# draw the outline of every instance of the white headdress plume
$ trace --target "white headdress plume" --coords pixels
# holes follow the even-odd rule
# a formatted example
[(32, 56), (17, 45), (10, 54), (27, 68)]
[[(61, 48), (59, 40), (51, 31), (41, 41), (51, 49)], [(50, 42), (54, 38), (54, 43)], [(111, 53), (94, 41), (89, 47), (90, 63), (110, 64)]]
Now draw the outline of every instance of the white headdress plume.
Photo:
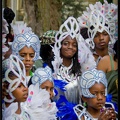
[(14, 31), (15, 36), (14, 39), (13, 43), (12, 44), (12, 53), (17, 56), (22, 60), (25, 58), (23, 58), (19, 55), (19, 51), (24, 47), (26, 46), (28, 47), (32, 47), (34, 49), (35, 53), (35, 55), (33, 59), (34, 61), (38, 59), (39, 58), (40, 48), (40, 41), (38, 37), (38, 36), (33, 33), (31, 28), (30, 27), (26, 27), (26, 24), (22, 25), (23, 24), (19, 25), (14, 25), (12, 26)]
[(106, 91), (105, 95), (107, 95), (107, 81), (105, 73), (103, 71), (95, 69), (90, 70), (86, 71), (82, 74), (82, 75), (79, 82), (80, 86), (81, 94), (85, 97), (89, 98), (93, 98), (96, 96), (92, 94), (91, 94), (89, 90), (95, 83), (102, 83), (105, 87), (105, 93)]
[[(114, 3), (109, 4), (106, 0), (104, 0), (104, 2), (103, 6), (101, 2), (96, 2), (96, 4), (92, 5), (93, 4), (88, 5), (90, 6), (85, 9), (87, 10), (83, 12), (82, 16), (77, 19), (79, 23), (80, 28), (83, 27), (88, 28), (88, 34), (91, 39), (92, 37), (91, 41), (93, 42), (93, 38), (94, 38), (95, 35), (97, 31), (102, 32), (104, 29), (110, 36), (110, 44), (114, 44), (115, 42), (115, 33), (117, 26), (116, 28), (117, 24), (117, 14), (118, 12), (117, 5), (113, 4)], [(92, 45), (91, 47), (92, 49), (94, 44), (92, 42)]]
[[(22, 61), (16, 56), (11, 54), (9, 58), (3, 61), (2, 66), (4, 68), (3, 71), (5, 75), (4, 76), (2, 80), (2, 82), (7, 81), (9, 84), (7, 91), (9, 94), (11, 98), (12, 99), (7, 99), (5, 96), (4, 101), (5, 101), (10, 103), (14, 101), (15, 99), (15, 98), (12, 94), (13, 91), (18, 87), (20, 83), (24, 83), (22, 84), (26, 87), (27, 86), (26, 81), (26, 74), (25, 67)], [(10, 74), (15, 74), (13, 75), (17, 77), (17, 78), (13, 80), (9, 77)]]
[(32, 31), (31, 27), (27, 27), (27, 24), (25, 23), (23, 24), (11, 24), (12, 28), (13, 28), (14, 36), (15, 36), (19, 34), (24, 34), (26, 32), (32, 32)]
[(44, 89), (40, 89), (39, 83), (37, 82), (34, 86), (33, 84), (29, 86), (29, 92), (28, 96), (27, 101), (22, 104), (22, 108), (30, 114), (33, 119), (37, 120), (41, 119), (42, 120), (57, 120), (56, 116), (57, 110), (58, 112), (56, 105), (56, 103), (55, 102), (51, 102), (49, 92)]
[(96, 63), (94, 59), (94, 57), (92, 53), (85, 43), (85, 42), (84, 38), (80, 35), (79, 37), (78, 48), (78, 62), (80, 63), (81, 67), (81, 71), (82, 73), (86, 71), (86, 70), (90, 70), (91, 69), (96, 68)]

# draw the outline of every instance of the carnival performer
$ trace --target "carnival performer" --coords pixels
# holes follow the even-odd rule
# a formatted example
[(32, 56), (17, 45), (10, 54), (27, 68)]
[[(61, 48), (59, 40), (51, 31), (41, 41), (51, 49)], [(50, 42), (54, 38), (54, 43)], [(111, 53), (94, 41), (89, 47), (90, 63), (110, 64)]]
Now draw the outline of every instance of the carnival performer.
[(33, 76), (31, 80), (31, 84), (30, 82), (29, 85), (32, 84), (36, 85), (34, 84), (39, 83), (39, 88), (41, 89), (45, 89), (49, 92), (50, 96), (50, 99), (52, 99), (54, 95), (54, 79), (52, 73), (52, 69), (48, 66), (43, 67), (45, 68), (40, 68), (36, 69)]
[(113, 49), (114, 51), (114, 55), (107, 55), (102, 58), (101, 59), (99, 62), (97, 66), (97, 69), (100, 70), (104, 71), (106, 73), (106, 77), (108, 82), (108, 85), (107, 90), (108, 94), (111, 94), (111, 102), (114, 102), (117, 106), (115, 107), (118, 107), (118, 45), (117, 47), (118, 43), (118, 40), (117, 40), (114, 45)]
[(91, 69), (93, 70), (88, 70), (83, 73), (79, 81), (79, 88), (81, 91), (81, 96), (84, 103), (83, 102), (83, 106), (80, 104), (76, 105), (74, 108), (74, 110), (77, 116), (78, 116), (78, 120), (111, 120), (116, 120), (116, 113), (114, 109), (114, 105), (112, 103), (108, 102), (106, 102), (107, 90), (107, 82), (105, 74), (103, 71), (95, 69)]
[(113, 49), (112, 49), (116, 40), (117, 40), (117, 35), (116, 35), (118, 27), (117, 29), (118, 24), (117, 21), (118, 15), (117, 17), (118, 10), (117, 5), (116, 5), (112, 3), (108, 3), (107, 0), (104, 0), (104, 4), (100, 3), (102, 2), (97, 2), (93, 5), (94, 4), (90, 4), (86, 9), (81, 16), (77, 18), (81, 31), (81, 34), (86, 37), (86, 32), (84, 31), (87, 31), (88, 37), (85, 41), (86, 43), (92, 51), (95, 58), (96, 63), (98, 64), (98, 63), (101, 58), (102, 57), (106, 55), (113, 54)]
[[(7, 50), (4, 56), (4, 59), (7, 59), (10, 55), (12, 53), (11, 50), (12, 52), (10, 45), (12, 42), (14, 38), (14, 37), (11, 25), (15, 17), (15, 13), (14, 12), (11, 8), (7, 7), (3, 8), (2, 9), (2, 19), (3, 17), (4, 21), (2, 21), (2, 25), (3, 23), (5, 26), (5, 22), (7, 23), (6, 26), (8, 30), (8, 31), (5, 37), (6, 40), (4, 42), (5, 46), (9, 47), (8, 48), (8, 52)], [(2, 26), (2, 31), (4, 31), (5, 30)]]
[(31, 83), (29, 86), (29, 92), (28, 97), (26, 102), (22, 104), (23, 108), (32, 116), (33, 120), (57, 120), (57, 114), (58, 108), (57, 110), (56, 103), (54, 102), (52, 102), (52, 98), (54, 95), (53, 91), (54, 89), (54, 84), (52, 74), (52, 69), (47, 66), (44, 68), (40, 68), (36, 69), (36, 70), (31, 80), (32, 85)]
[[(54, 55), (54, 61), (52, 61), (52, 66), (53, 64), (54, 71), (53, 75), (55, 80), (55, 87), (58, 92), (59, 93), (55, 96), (54, 100), (58, 100), (60, 95), (65, 95), (65, 96), (69, 102), (76, 104), (80, 103), (81, 101), (81, 99), (79, 97), (79, 93), (78, 89), (77, 82), (82, 72), (88, 69), (95, 68), (96, 66), (96, 62), (95, 64), (94, 58), (91, 52), (87, 47), (84, 42), (84, 40), (80, 34), (79, 29), (80, 29), (78, 24), (75, 18), (73, 17), (69, 17), (60, 27), (60, 28), (55, 37), (55, 41), (53, 49)], [(65, 87), (65, 92), (64, 90)], [(61, 89), (62, 88), (64, 89)]]
[(21, 102), (25, 102), (28, 96), (28, 91), (26, 79), (26, 74), (25, 67), (23, 63), (18, 57), (14, 55), (10, 55), (10, 57), (8, 59), (4, 60), (2, 64), (3, 69), (3, 74), (2, 83), (6, 83), (7, 84), (6, 88), (6, 92), (9, 94), (4, 97), (4, 102), (2, 108), (2, 120), (31, 120), (29, 113), (28, 113), (21, 108)]
[(26, 22), (24, 25), (14, 25), (12, 26), (14, 31), (14, 40), (12, 44), (12, 54), (13, 54), (19, 57), (23, 62), (25, 66), (27, 79), (27, 85), (29, 81), (31, 77), (32, 75), (33, 77), (33, 72), (31, 70), (34, 63), (38, 58), (39, 60), (40, 55), (39, 57), (40, 47), (40, 41), (38, 37), (38, 36), (33, 33), (31, 28), (26, 26)]

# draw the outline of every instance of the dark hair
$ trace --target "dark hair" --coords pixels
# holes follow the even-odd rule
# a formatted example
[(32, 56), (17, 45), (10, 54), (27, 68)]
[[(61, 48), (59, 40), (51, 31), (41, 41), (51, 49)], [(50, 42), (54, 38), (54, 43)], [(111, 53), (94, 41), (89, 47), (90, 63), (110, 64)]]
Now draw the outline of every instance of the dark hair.
[(9, 42), (13, 42), (14, 38), (14, 35), (13, 35), (10, 33), (6, 35), (7, 43), (8, 41), (8, 37), (10, 40)]
[[(75, 76), (77, 73), (78, 76), (81, 75), (81, 67), (79, 62), (78, 61), (78, 44), (77, 47), (77, 52), (74, 54), (73, 59), (73, 64), (71, 74), (72, 72)], [(62, 40), (61, 45), (63, 42)]]
[(12, 22), (15, 16), (15, 14), (11, 8), (6, 7), (5, 9), (4, 7), (4, 14), (3, 12), (4, 15), (3, 16), (4, 18), (7, 22), (9, 26), (8, 25), (9, 33), (11, 33), (11, 25), (10, 25)]
[[(78, 76), (81, 75), (81, 67), (79, 62), (78, 61), (78, 52), (77, 52), (76, 52), (73, 58), (73, 61), (72, 72), (75, 76), (76, 73)], [(78, 51), (78, 49), (76, 50)]]
[(89, 38), (88, 33), (88, 28), (82, 28), (80, 31), (80, 33), (84, 39), (85, 39)]
[(6, 36), (6, 42), (5, 42), (8, 47), (9, 47), (8, 42), (13, 42), (14, 38), (14, 37), (15, 36), (10, 33), (9, 32)]
[(118, 59), (118, 40), (117, 40), (114, 45), (113, 49), (115, 52), (114, 56), (114, 60)]
[(52, 67), (51, 61), (53, 61), (54, 57), (54, 55), (52, 51), (52, 47), (50, 47), (54, 45), (49, 46), (51, 45), (45, 44), (43, 45), (41, 45), (40, 54), (40, 55), (42, 58), (42, 59), (44, 62), (45, 63), (53, 70), (53, 65)]

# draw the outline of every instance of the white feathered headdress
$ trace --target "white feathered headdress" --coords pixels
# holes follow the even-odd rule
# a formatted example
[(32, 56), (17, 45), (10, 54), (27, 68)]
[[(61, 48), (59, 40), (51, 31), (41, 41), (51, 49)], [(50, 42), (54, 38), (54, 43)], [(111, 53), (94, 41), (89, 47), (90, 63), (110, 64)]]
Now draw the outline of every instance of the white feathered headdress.
[(36, 83), (34, 86), (33, 84), (29, 86), (29, 92), (28, 96), (27, 101), (22, 104), (22, 108), (29, 113), (34, 120), (40, 120), (38, 119), (45, 120), (57, 120), (56, 118), (56, 114), (58, 110), (57, 109), (56, 104), (55, 102), (51, 102), (49, 93), (44, 89), (40, 89), (39, 83)]
[(78, 23), (74, 17), (69, 17), (60, 27), (60, 28), (55, 37), (55, 44), (53, 48), (53, 50), (55, 57), (54, 61), (52, 61), (53, 66), (55, 71), (55, 76), (58, 73), (60, 65), (61, 65), (63, 60), (62, 59), (60, 56), (61, 43), (69, 34), (73, 40), (73, 38), (76, 38), (78, 45), (78, 62), (80, 63), (81, 67), (81, 71), (83, 72), (85, 71), (96, 67), (96, 62), (95, 64), (94, 58), (91, 51), (89, 49), (85, 44), (85, 40), (84, 39), (80, 34), (80, 28), (78, 24)]
[(88, 28), (88, 32), (89, 38), (93, 38), (89, 40), (93, 43), (89, 45), (91, 46), (89, 47), (94, 48), (94, 44), (93, 39), (97, 31), (100, 32), (102, 32), (104, 29), (110, 36), (110, 40), (109, 44), (114, 44), (117, 38), (116, 32), (117, 30), (117, 18), (118, 18), (117, 14), (118, 12), (117, 5), (116, 5), (112, 3), (109, 4), (106, 0), (104, 0), (104, 4), (103, 4), (100, 2), (96, 2), (94, 5), (90, 4), (89, 7), (86, 8), (86, 11), (83, 12), (82, 16), (78, 17), (78, 19), (77, 19), (79, 23), (80, 28)]

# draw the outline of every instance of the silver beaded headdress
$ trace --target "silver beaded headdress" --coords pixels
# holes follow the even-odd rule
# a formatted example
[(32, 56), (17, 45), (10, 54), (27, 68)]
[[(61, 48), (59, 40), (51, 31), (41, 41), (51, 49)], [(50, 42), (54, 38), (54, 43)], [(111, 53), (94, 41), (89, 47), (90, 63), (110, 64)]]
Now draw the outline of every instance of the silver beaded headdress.
[(32, 47), (34, 49), (35, 53), (35, 55), (33, 59), (34, 61), (38, 59), (39, 58), (40, 48), (40, 41), (37, 35), (36, 35), (32, 32), (30, 27), (26, 27), (26, 24), (22, 25), (18, 25), (20, 26), (14, 25), (12, 26), (14, 31), (14, 36), (15, 36), (14, 40), (12, 44), (12, 50), (13, 54), (14, 54), (20, 58), (22, 60), (24, 59), (19, 55), (19, 51), (24, 47), (26, 46), (28, 47)]
[(104, 4), (103, 4), (100, 2), (96, 2), (94, 5), (90, 4), (89, 7), (86, 8), (86, 11), (83, 12), (82, 16), (78, 17), (78, 19), (77, 19), (79, 23), (80, 28), (88, 28), (88, 32), (89, 38), (90, 38), (92, 39), (87, 39), (91, 41), (89, 44), (91, 48), (94, 48), (94, 44), (93, 39), (95, 35), (98, 32), (96, 31), (101, 32), (103, 32), (105, 30), (110, 36), (110, 40), (109, 44), (114, 44), (117, 38), (114, 38), (117, 36), (115, 35), (117, 30), (116, 30), (118, 25), (117, 24), (117, 17), (118, 19), (117, 12), (118, 14), (117, 9), (118, 11), (117, 7), (118, 6), (112, 3), (109, 3), (105, 0), (104, 0)]
[(85, 97), (89, 98), (93, 98), (96, 96), (92, 94), (91, 94), (89, 90), (95, 83), (102, 83), (105, 87), (105, 93), (106, 91), (105, 95), (107, 95), (107, 80), (104, 72), (100, 70), (94, 69), (86, 71), (82, 74), (82, 75), (79, 82), (80, 86), (81, 94)]
[(40, 86), (43, 82), (44, 82), (48, 80), (51, 82), (53, 82), (52, 71), (50, 67), (46, 66), (45, 68), (39, 68), (34, 72), (34, 76), (32, 78), (32, 83), (34, 84), (39, 83)]

